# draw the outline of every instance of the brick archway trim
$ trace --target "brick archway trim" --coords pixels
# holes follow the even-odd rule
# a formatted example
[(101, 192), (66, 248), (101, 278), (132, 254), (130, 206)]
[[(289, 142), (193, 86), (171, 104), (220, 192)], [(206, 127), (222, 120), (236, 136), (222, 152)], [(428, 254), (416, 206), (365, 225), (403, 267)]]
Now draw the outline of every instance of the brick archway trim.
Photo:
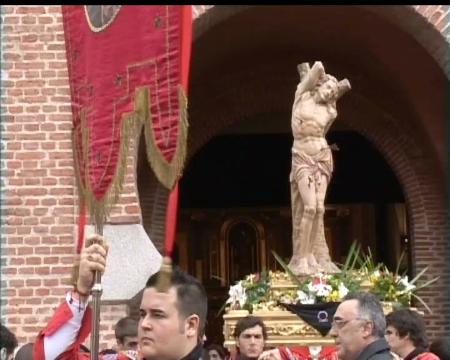
[[(436, 61), (450, 80), (450, 58), (449, 54), (450, 38), (450, 6), (446, 5), (393, 5), (379, 6), (362, 5), (357, 7), (377, 14), (388, 21), (399, 27), (416, 40)], [(200, 37), (213, 26), (224, 21), (229, 17), (240, 12), (245, 11), (256, 6), (225, 6), (203, 5), (196, 5), (193, 7), (194, 27), (194, 40)]]

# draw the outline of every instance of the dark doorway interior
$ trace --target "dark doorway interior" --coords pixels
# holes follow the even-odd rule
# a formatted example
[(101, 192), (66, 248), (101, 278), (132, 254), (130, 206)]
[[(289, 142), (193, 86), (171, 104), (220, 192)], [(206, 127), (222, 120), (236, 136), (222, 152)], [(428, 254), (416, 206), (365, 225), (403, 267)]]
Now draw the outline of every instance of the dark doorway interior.
[[(291, 162), (291, 150), (292, 138), (291, 134), (266, 134), (262, 135), (230, 135), (214, 137), (189, 163), (181, 181), (181, 208), (213, 208), (269, 206), (290, 206), (289, 177)], [(339, 151), (333, 151), (335, 168), (327, 197), (327, 203), (404, 202), (402, 190), (394, 174), (382, 156), (364, 137), (353, 131), (330, 132), (328, 142), (339, 146)]]
[[(180, 202), (181, 209), (255, 208), (290, 208), (290, 194), (289, 175), (291, 163), (291, 150), (292, 138), (291, 134), (247, 134), (243, 135), (224, 135), (213, 138), (189, 163), (181, 181)], [(378, 260), (395, 267), (395, 259), (389, 259), (389, 252), (383, 251), (386, 247), (386, 229), (388, 218), (386, 204), (404, 203), (404, 196), (400, 185), (393, 172), (383, 157), (371, 143), (358, 133), (351, 131), (336, 131), (328, 133), (328, 144), (336, 144), (339, 150), (333, 151), (334, 163), (334, 171), (326, 199), (326, 204), (370, 204), (374, 215), (374, 243), (362, 243), (363, 247), (376, 246), (371, 251), (378, 256)], [(353, 240), (363, 241), (363, 239), (352, 238), (338, 241), (334, 248), (339, 250), (339, 259), (346, 254)]]

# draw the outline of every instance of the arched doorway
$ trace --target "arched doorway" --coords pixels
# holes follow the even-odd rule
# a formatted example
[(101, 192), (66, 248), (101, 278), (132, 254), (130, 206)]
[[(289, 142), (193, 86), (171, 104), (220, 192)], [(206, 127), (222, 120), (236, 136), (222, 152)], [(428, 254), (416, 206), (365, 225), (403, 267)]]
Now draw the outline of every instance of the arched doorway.
[(220, 230), (220, 249), (218, 263), (222, 264), (220, 276), (222, 280), (222, 285), (233, 284), (242, 279), (249, 274), (261, 272), (266, 266), (266, 259), (265, 252), (266, 248), (265, 239), (264, 228), (260, 222), (256, 221), (250, 217), (239, 216), (237, 217), (231, 217), (224, 222)]
[[(336, 123), (344, 125), (343, 131), (355, 131), (371, 143), (383, 157), (396, 176), (404, 193), (405, 209), (384, 209), (379, 207), (373, 211), (379, 214), (395, 213), (398, 223), (408, 224), (412, 260), (411, 269), (414, 274), (428, 266), (430, 277), (450, 272), (436, 254), (445, 254), (448, 247), (445, 229), (447, 214), (444, 169), (446, 154), (445, 142), (447, 77), (433, 55), (417, 40), (412, 32), (404, 31), (405, 23), (395, 23), (396, 16), (405, 13), (402, 19), (410, 19), (411, 7), (383, 7), (379, 12), (364, 6), (273, 6), (237, 7), (221, 6), (210, 10), (195, 21), (189, 95), (190, 105), (190, 126), (187, 171), (195, 159), (227, 127), (260, 117), (260, 124), (276, 124), (270, 118), (278, 118), (285, 134), (289, 133), (289, 113), (297, 80), (296, 65), (302, 61), (322, 60), (327, 70), (340, 78), (348, 77), (353, 87), (338, 106), (339, 116)], [(149, 196), (159, 200), (148, 207), (143, 206), (143, 221), (153, 233), (151, 237), (157, 243), (161, 243), (163, 224), (167, 194), (151, 181), (152, 187)], [(446, 313), (450, 299), (434, 285), (420, 294), (438, 314)], [(189, 256), (197, 262), (197, 267), (201, 270), (203, 258), (210, 255), (198, 248)], [(191, 226), (195, 226), (206, 214), (195, 214)], [(178, 242), (180, 250), (186, 249), (186, 239), (180, 238)], [(432, 326), (437, 335), (444, 330), (444, 326)], [(437, 320), (437, 315), (428, 315), (429, 321)], [(290, 214), (288, 210), (284, 215), (287, 222)], [(213, 239), (218, 234), (210, 234), (208, 238)], [(391, 8), (394, 14), (387, 17)], [(421, 22), (415, 14), (414, 21)], [(425, 28), (430, 24), (418, 24)], [(404, 221), (405, 212), (409, 218)]]

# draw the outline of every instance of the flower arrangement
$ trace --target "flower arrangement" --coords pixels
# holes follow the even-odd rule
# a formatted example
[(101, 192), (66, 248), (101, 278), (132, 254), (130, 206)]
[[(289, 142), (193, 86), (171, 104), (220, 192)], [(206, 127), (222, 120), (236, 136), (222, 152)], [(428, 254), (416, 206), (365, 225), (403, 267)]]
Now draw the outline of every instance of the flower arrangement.
[(422, 270), (415, 278), (409, 281), (407, 276), (398, 274), (398, 265), (395, 272), (389, 271), (385, 265), (374, 263), (369, 249), (368, 255), (360, 255), (360, 247), (353, 243), (345, 263), (341, 268), (341, 272), (333, 274), (320, 273), (301, 279), (293, 274), (285, 262), (276, 253), (272, 253), (285, 271), (270, 271), (259, 274), (250, 274), (229, 288), (229, 296), (224, 305), (228, 310), (246, 309), (250, 312), (258, 310), (280, 310), (279, 303), (304, 304), (313, 304), (327, 302), (339, 302), (349, 292), (354, 292), (363, 289), (375, 293), (382, 302), (391, 302), (395, 306), (410, 306), (412, 298), (421, 302), (427, 310), (431, 312), (429, 308), (415, 292), (420, 289), (425, 287), (438, 280), (438, 277), (431, 280), (419, 286), (418, 281), (427, 269)]
[(402, 277), (387, 270), (388, 269), (384, 269), (378, 272), (378, 270), (368, 276), (372, 287), (372, 292), (385, 301), (389, 301), (399, 303), (404, 306), (408, 306), (410, 304), (413, 290), (415, 290), (416, 286), (408, 281), (408, 276)]
[(231, 309), (243, 309), (251, 311), (253, 310), (253, 306), (265, 301), (267, 298), (270, 287), (270, 273), (264, 272), (260, 274), (250, 274), (245, 277), (245, 279), (238, 281), (235, 285), (230, 287), (229, 293), (229, 297), (226, 303), (230, 305)]
[(365, 274), (366, 280), (372, 292), (378, 296), (381, 301), (392, 302), (396, 306), (401, 306), (406, 307), (410, 306), (412, 299), (416, 299), (430, 312), (432, 311), (428, 306), (416, 293), (420, 289), (424, 288), (437, 281), (439, 277), (434, 278), (420, 285), (417, 284), (428, 268), (425, 268), (410, 281), (409, 280), (407, 274), (399, 275), (399, 265), (405, 253), (403, 253), (394, 272), (389, 271), (385, 265), (381, 264), (374, 265), (370, 251), (365, 257), (365, 266), (362, 267), (361, 271)]
[(353, 269), (354, 265), (350, 261), (356, 250), (352, 248), (345, 264), (341, 269), (341, 273), (327, 274), (320, 272), (312, 276), (308, 276), (305, 280), (299, 281), (297, 276), (293, 274), (287, 265), (277, 254), (273, 252), (274, 256), (292, 280), (297, 283), (298, 287), (295, 303), (307, 304), (311, 304), (327, 302), (336, 302), (341, 300), (350, 291), (354, 292), (359, 290), (363, 280)]
[(340, 301), (349, 291), (348, 284), (346, 285), (337, 275), (319, 273), (315, 276), (309, 278), (304, 284), (301, 290), (297, 290), (297, 302), (304, 304), (313, 304), (323, 302)]
[[(321, 273), (310, 277), (298, 284), (289, 283), (289, 276), (285, 272), (277, 271), (270, 271), (262, 274), (250, 274), (230, 287), (225, 306), (228, 310), (247, 310), (250, 312), (261, 310), (267, 311), (281, 309), (278, 305), (280, 303), (294, 303), (310, 304), (333, 301), (340, 301), (349, 291), (349, 287), (353, 290), (358, 288), (357, 283), (346, 284), (338, 274), (325, 274)], [(286, 286), (279, 286), (280, 282), (285, 282)]]

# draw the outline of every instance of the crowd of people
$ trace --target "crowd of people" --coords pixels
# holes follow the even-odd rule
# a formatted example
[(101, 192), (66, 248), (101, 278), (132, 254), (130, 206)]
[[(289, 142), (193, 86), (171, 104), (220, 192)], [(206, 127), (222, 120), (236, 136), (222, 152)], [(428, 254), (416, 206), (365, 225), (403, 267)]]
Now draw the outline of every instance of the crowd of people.
[[(158, 285), (159, 273), (154, 274), (148, 280), (141, 300), (139, 321), (129, 317), (121, 319), (115, 326), (116, 348), (101, 351), (99, 359), (104, 360), (198, 360), (301, 360), (312, 359), (306, 348), (281, 346), (267, 350), (268, 329), (261, 318), (250, 315), (239, 320), (234, 331), (236, 354), (231, 355), (219, 344), (206, 345), (204, 336), (207, 311), (207, 296), (203, 285), (194, 277), (176, 267), (171, 271), (169, 288), (162, 291)], [(381, 305), (376, 296), (370, 293), (356, 293), (347, 295), (337, 308), (333, 318), (330, 334), (335, 339), (335, 345), (324, 348), (317, 358), (323, 360), (389, 360), (393, 359), (414, 360), (450, 360), (450, 339), (440, 339), (429, 346), (422, 317), (417, 312), (407, 309), (396, 310), (385, 316)], [(78, 277), (73, 290), (69, 292), (45, 328), (40, 331), (34, 343), (25, 344), (17, 351), (17, 338), (5, 326), (1, 325), (0, 342), (0, 360), (30, 360), (72, 360), (90, 359), (89, 350), (83, 345), (90, 332), (91, 310), (88, 304), (90, 290), (93, 285), (94, 271), (105, 272), (107, 249), (100, 240), (91, 243), (81, 253)]]

